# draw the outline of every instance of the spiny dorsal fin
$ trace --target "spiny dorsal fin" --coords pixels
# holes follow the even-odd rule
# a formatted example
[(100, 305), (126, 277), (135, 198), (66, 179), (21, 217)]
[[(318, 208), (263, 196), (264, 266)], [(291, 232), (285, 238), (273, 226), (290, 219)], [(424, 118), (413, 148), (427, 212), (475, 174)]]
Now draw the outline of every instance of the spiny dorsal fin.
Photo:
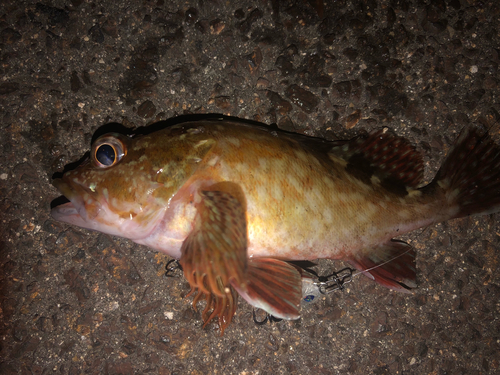
[(360, 136), (340, 146), (334, 147), (330, 150), (329, 154), (344, 159), (347, 163), (346, 170), (358, 178), (364, 180), (370, 180), (372, 176), (376, 176), (380, 180), (382, 185), (397, 184), (414, 188), (421, 184), (423, 177), (424, 168), (421, 154), (405, 139), (394, 134), (386, 128), (373, 131), (368, 136)]

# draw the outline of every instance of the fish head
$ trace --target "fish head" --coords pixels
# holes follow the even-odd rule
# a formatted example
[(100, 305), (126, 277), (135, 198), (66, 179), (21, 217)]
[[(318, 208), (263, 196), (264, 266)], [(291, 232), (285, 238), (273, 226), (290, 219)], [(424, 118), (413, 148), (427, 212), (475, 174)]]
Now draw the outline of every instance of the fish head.
[(74, 170), (64, 173), (62, 177), (54, 179), (53, 185), (70, 201), (52, 208), (51, 215), (57, 220), (81, 227), (138, 241), (148, 237), (162, 221), (174, 196), (197, 168), (202, 158), (210, 148), (210, 142), (189, 137), (190, 133), (181, 128), (169, 129), (134, 138), (114, 133), (106, 134), (98, 138), (92, 145), (89, 158)]

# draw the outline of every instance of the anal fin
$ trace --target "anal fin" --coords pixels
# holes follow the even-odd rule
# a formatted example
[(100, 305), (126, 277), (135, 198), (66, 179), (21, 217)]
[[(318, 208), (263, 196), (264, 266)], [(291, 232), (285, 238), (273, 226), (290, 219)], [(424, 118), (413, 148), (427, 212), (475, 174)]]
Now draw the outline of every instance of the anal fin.
[(391, 240), (372, 249), (363, 256), (349, 259), (348, 262), (361, 272), (381, 285), (400, 292), (411, 293), (411, 289), (416, 288), (415, 250), (412, 247), (404, 242), (395, 240)]
[(233, 285), (242, 297), (250, 304), (256, 307), (264, 310), (275, 317), (283, 319), (292, 320), (300, 318), (299, 308), (302, 296), (302, 282), (300, 272), (293, 266), (286, 262), (280, 260), (269, 258), (259, 258), (249, 260), (248, 265), (248, 280), (245, 290), (237, 285)]

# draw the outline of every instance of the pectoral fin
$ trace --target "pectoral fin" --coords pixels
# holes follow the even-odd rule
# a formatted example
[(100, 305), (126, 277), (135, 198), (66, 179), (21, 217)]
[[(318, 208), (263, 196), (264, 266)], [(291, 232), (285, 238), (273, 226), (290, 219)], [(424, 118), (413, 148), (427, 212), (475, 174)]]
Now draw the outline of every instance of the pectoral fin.
[(245, 284), (247, 269), (247, 246), (246, 219), (243, 207), (235, 197), (229, 193), (218, 191), (201, 191), (201, 201), (197, 206), (197, 213), (193, 230), (186, 239), (181, 248), (181, 257), (180, 261), (186, 278), (190, 284), (205, 293), (212, 293), (220, 297), (225, 295), (226, 291), (219, 289), (229, 287), (231, 280), (238, 285)]
[(302, 282), (300, 272), (293, 266), (286, 262), (269, 258), (257, 258), (249, 261), (248, 274), (248, 281), (245, 289), (235, 285), (234, 286), (239, 293), (249, 304), (262, 309), (268, 313), (278, 318), (290, 320), (297, 319), (300, 317), (299, 309), (302, 296)]
[(231, 321), (236, 309), (237, 297), (236, 291), (252, 305), (263, 309), (276, 317), (284, 319), (298, 319), (302, 290), (301, 274), (295, 267), (283, 261), (265, 258), (248, 260), (247, 253), (247, 231), (244, 199), (236, 187), (225, 184), (213, 185), (227, 190), (221, 191), (209, 190), (200, 192), (200, 201), (197, 205), (197, 212), (192, 231), (182, 245), (180, 262), (187, 280), (191, 286), (191, 293), (198, 292), (193, 301), (195, 311), (197, 302), (204, 298), (208, 303), (202, 314), (205, 325), (217, 315), (222, 334)]
[(199, 300), (205, 298), (207, 305), (202, 315), (205, 325), (217, 315), (222, 333), (230, 322), (236, 309), (237, 295), (230, 285), (237, 285), (241, 288), (245, 288), (247, 277), (247, 237), (246, 218), (243, 204), (232, 194), (222, 191), (203, 191), (199, 193), (201, 198), (197, 206), (197, 213), (193, 226), (193, 230), (185, 240), (181, 248), (181, 257), (180, 261), (186, 278), (192, 289), (191, 293), (199, 291), (193, 302), (194, 309)]

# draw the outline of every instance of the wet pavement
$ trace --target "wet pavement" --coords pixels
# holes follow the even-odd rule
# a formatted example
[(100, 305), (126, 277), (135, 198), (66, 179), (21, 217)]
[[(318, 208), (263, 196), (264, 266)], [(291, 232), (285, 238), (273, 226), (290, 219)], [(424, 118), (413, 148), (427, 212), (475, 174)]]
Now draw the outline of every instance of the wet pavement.
[[(402, 237), (417, 249), (418, 287), (412, 296), (389, 291), (360, 276), (344, 289), (303, 307), (300, 321), (255, 325), (250, 307), (241, 300), (234, 321), (221, 338), (215, 322), (202, 329), (201, 315), (192, 309), (188, 285), (182, 277), (164, 277), (167, 257), (130, 242), (55, 222), (49, 215), (51, 201), (60, 195), (50, 184), (53, 174), (85, 154), (96, 131), (107, 123), (120, 123), (131, 129), (181, 115), (216, 113), (263, 122), (289, 131), (331, 139), (347, 138), (384, 125), (411, 140), (424, 155), (429, 181), (461, 129), (472, 123), (495, 129), (499, 122), (500, 5), (495, 1), (454, 0), (430, 1), (238, 1), (200, 0), (196, 1), (130, 0), (107, 2), (77, 0), (36, 2), (5, 0), (0, 4), (0, 283), (0, 373), (5, 374), (203, 374), (208, 373), (231, 374), (491, 374), (500, 373), (500, 219), (498, 215), (467, 218), (432, 226)], [(342, 262), (320, 261), (321, 272), (344, 268)]]

